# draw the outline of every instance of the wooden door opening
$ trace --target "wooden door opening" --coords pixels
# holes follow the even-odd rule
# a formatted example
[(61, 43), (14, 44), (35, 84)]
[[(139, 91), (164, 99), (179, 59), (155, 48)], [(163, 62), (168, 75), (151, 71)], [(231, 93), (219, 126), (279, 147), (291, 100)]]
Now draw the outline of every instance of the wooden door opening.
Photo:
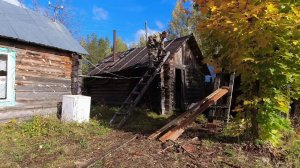
[(179, 69), (176, 68), (175, 71), (175, 107), (176, 111), (182, 111), (184, 110), (184, 106), (183, 91), (184, 82), (183, 81), (183, 70)]

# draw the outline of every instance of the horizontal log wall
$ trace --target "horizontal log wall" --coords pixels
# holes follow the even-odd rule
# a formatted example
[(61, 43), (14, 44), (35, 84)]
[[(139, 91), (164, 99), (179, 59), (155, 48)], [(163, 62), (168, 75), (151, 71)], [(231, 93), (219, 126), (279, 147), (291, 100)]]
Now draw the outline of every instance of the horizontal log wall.
[(14, 50), (17, 52), (16, 57), (16, 81), (15, 85), (16, 97), (16, 101), (17, 105), (14, 107), (0, 107), (0, 121), (13, 118), (18, 118), (29, 117), (38, 114), (43, 114), (56, 113), (56, 107), (58, 102), (62, 101), (62, 96), (71, 94), (71, 84), (72, 62), (72, 57), (71, 53), (44, 47), (40, 47), (28, 44), (0, 39), (0, 47), (9, 48)]
[(85, 94), (92, 97), (92, 102), (96, 104), (102, 104), (115, 105), (119, 106), (120, 105), (124, 102), (130, 91), (133, 87), (136, 80), (134, 79), (126, 80), (128, 79), (98, 79), (89, 78), (84, 81), (86, 92)]
[(187, 104), (190, 104), (198, 101), (204, 98), (208, 95), (209, 95), (211, 91), (211, 87), (207, 84), (205, 82), (205, 75), (203, 69), (206, 67), (201, 67), (200, 64), (202, 63), (197, 62), (196, 57), (192, 51), (191, 50), (190, 46), (187, 44), (185, 47), (185, 56), (184, 61), (187, 66), (186, 67), (186, 100)]
[[(180, 69), (185, 73), (182, 75), (183, 81), (183, 91), (182, 95), (184, 99), (183, 105), (187, 106), (194, 102), (198, 101), (210, 93), (210, 87), (205, 86), (204, 66), (199, 62), (193, 54), (192, 49), (188, 43), (184, 43), (168, 61), (164, 66), (163, 69), (152, 83), (150, 87), (144, 96), (142, 103), (150, 104), (151, 108), (161, 112), (172, 112), (175, 107), (176, 85), (175, 72), (176, 68)], [(99, 103), (111, 105), (121, 105), (129, 94), (137, 82), (137, 80), (131, 79), (122, 79), (118, 80), (114, 79), (104, 79), (90, 78), (85, 80), (84, 85), (86, 95), (92, 96), (92, 101), (95, 103)], [(125, 72), (119, 72), (116, 74), (123, 76), (141, 76), (143, 71), (136, 69), (129, 69)]]
[(165, 98), (165, 107), (166, 111), (172, 112), (175, 108), (176, 84), (176, 76), (175, 69), (180, 69), (184, 72), (183, 79), (183, 89), (182, 94), (185, 108), (189, 106), (190, 104), (198, 101), (206, 97), (210, 92), (210, 87), (205, 84), (205, 75), (201, 67), (199, 62), (197, 62), (196, 58), (191, 49), (188, 43), (184, 43), (177, 51), (174, 55), (169, 61), (169, 67), (166, 71), (164, 76), (165, 78), (165, 93), (166, 91)]
[[(134, 87), (138, 83), (139, 79), (109, 79), (89, 78), (84, 79), (84, 94), (92, 97), (92, 104), (103, 104), (115, 106), (120, 106), (125, 100)], [(159, 96), (160, 98), (160, 89), (158, 85), (159, 83), (159, 76), (156, 77), (148, 89), (139, 104), (146, 104), (152, 107), (152, 109), (159, 110), (157, 107), (159, 107), (160, 101)], [(145, 71), (141, 70), (135, 70), (125, 73), (128, 76), (140, 76)], [(117, 75), (123, 75), (122, 73)]]

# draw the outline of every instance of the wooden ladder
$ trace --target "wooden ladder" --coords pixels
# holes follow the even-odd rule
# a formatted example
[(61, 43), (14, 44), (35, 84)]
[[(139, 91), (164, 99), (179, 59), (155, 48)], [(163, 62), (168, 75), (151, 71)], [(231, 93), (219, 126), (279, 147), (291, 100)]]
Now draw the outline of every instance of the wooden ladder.
[(163, 57), (163, 58), (160, 62), (155, 68), (156, 69), (148, 69), (141, 78), (137, 84), (130, 93), (126, 99), (123, 103), (119, 111), (115, 113), (111, 120), (110, 121), (110, 125), (112, 126), (116, 126), (116, 124), (118, 128), (122, 127), (128, 119), (132, 111), (136, 106), (139, 102), (149, 87), (156, 75), (161, 69), (164, 63), (166, 62), (170, 55), (170, 52), (167, 52)]
[[(212, 106), (209, 112), (209, 115), (208, 120), (211, 124), (215, 118), (215, 115), (216, 109), (222, 109), (226, 111), (225, 114), (224, 118), (224, 122), (227, 124), (229, 121), (230, 117), (230, 113), (232, 101), (232, 97), (234, 84), (235, 76), (235, 72), (234, 72), (230, 74), (229, 88), (229, 92), (228, 95), (227, 93), (226, 104), (219, 105), (219, 103), (217, 102)], [(214, 83), (214, 91), (218, 89), (219, 89), (221, 81), (220, 76), (217, 76)]]

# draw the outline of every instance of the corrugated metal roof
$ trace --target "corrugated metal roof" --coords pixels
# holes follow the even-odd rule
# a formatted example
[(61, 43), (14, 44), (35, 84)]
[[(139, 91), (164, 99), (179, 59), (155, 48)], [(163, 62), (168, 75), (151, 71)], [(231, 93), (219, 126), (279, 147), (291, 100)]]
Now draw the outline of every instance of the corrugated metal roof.
[(0, 0), (0, 36), (7, 38), (11, 38), (17, 40), (55, 48), (82, 54), (88, 54), (86, 50), (80, 45), (78, 41), (73, 38), (71, 34), (66, 28), (66, 27), (57, 21), (55, 22), (48, 18), (38, 13), (32, 11), (28, 9), (13, 5), (6, 2)]
[[(96, 68), (89, 72), (89, 75), (93, 76), (96, 75), (115, 72), (134, 67), (138, 67), (140, 66), (147, 65), (149, 58), (147, 54), (147, 48), (145, 47), (139, 47), (141, 48), (137, 48), (131, 49), (127, 51), (119, 53), (116, 54), (115, 60), (116, 61), (112, 62), (112, 55), (109, 56), (103, 60), (99, 62), (99, 63)], [(177, 51), (183, 43), (191, 39), (192, 39), (195, 44), (196, 42), (192, 35), (174, 39), (173, 40), (165, 42), (166, 50), (171, 52), (171, 55)], [(197, 52), (201, 52), (200, 51), (199, 47), (195, 47), (197, 48)], [(201, 57), (202, 60), (202, 56), (201, 53), (200, 53)]]

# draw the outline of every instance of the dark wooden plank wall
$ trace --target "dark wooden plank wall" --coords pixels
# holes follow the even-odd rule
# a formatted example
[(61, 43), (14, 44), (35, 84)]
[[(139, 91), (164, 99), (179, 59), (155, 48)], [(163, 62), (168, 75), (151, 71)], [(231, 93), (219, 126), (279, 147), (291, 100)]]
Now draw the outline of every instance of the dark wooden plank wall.
[(202, 68), (198, 62), (197, 62), (195, 57), (188, 43), (184, 43), (177, 51), (169, 62), (168, 66), (165, 66), (164, 79), (165, 85), (166, 87), (162, 89), (165, 91), (165, 106), (166, 112), (172, 112), (175, 108), (175, 93), (176, 77), (175, 69), (181, 69), (184, 73), (183, 77), (184, 83), (183, 93), (184, 100), (183, 104), (187, 107), (192, 103), (196, 102), (206, 97), (210, 93), (210, 89), (205, 83), (205, 75), (203, 72)]
[(189, 104), (196, 102), (204, 98), (208, 95), (210, 94), (211, 89), (210, 85), (205, 83), (205, 75), (203, 70), (201, 69), (206, 68), (199, 65), (202, 63), (198, 63), (195, 56), (194, 56), (192, 51), (190, 47), (187, 42), (185, 49), (185, 56), (184, 61), (186, 65), (188, 65), (185, 70), (186, 70), (186, 103)]
[(130, 91), (133, 87), (133, 83), (137, 82), (136, 81), (135, 79), (105, 79), (89, 78), (84, 81), (84, 84), (86, 89), (85, 94), (91, 96), (93, 104), (101, 104), (114, 105), (118, 106), (121, 105), (128, 95)]
[[(149, 105), (154, 109), (158, 111), (165, 110), (161, 113), (168, 112), (172, 112), (175, 107), (175, 68), (182, 69), (184, 73), (183, 78), (185, 79), (184, 84), (184, 103), (183, 103), (186, 107), (192, 103), (200, 100), (206, 96), (210, 93), (205, 84), (205, 75), (202, 70), (201, 63), (197, 62), (195, 57), (188, 43), (184, 43), (177, 51), (172, 58), (167, 61), (162, 70), (161, 74), (158, 74), (156, 80), (154, 80), (149, 89), (146, 93), (141, 103)], [(132, 79), (102, 79), (90, 78), (85, 80), (85, 88), (86, 90), (85, 94), (91, 96), (94, 103), (99, 103), (111, 105), (121, 105), (135, 85), (138, 80)], [(138, 69), (132, 69), (125, 72), (118, 72), (117, 75), (132, 76), (141, 76), (143, 71)], [(161, 75), (164, 79), (160, 80)], [(163, 84), (159, 83), (163, 81)]]
[[(125, 100), (131, 91), (135, 86), (138, 83), (139, 79), (119, 79), (89, 78), (84, 79), (84, 94), (92, 97), (92, 104), (103, 104), (115, 106), (120, 106)], [(149, 105), (153, 109), (157, 110), (160, 103), (160, 89), (158, 85), (160, 79), (158, 75), (156, 77), (143, 97), (140, 104), (145, 104)], [(129, 76), (140, 76), (146, 71), (143, 69), (133, 69), (135, 70), (124, 71), (116, 74), (122, 76), (124, 75)]]

